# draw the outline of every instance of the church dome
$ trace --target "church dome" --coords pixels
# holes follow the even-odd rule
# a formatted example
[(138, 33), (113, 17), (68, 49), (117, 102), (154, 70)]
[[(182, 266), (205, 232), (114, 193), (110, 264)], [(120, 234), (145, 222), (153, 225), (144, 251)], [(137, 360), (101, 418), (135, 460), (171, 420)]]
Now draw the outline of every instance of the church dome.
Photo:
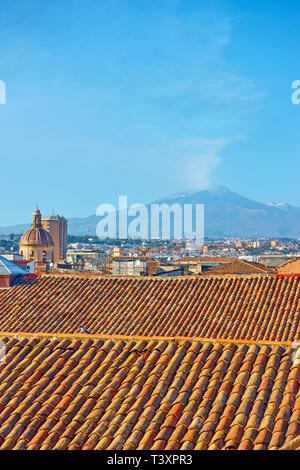
[(32, 227), (23, 234), (20, 240), (20, 244), (23, 245), (45, 245), (52, 246), (53, 242), (50, 234), (46, 230), (41, 227)]
[(23, 234), (20, 240), (20, 245), (38, 245), (53, 246), (54, 244), (52, 240), (51, 236), (49, 232), (42, 228), (41, 221), (41, 214), (38, 208), (36, 208), (33, 214), (33, 222), (32, 227)]

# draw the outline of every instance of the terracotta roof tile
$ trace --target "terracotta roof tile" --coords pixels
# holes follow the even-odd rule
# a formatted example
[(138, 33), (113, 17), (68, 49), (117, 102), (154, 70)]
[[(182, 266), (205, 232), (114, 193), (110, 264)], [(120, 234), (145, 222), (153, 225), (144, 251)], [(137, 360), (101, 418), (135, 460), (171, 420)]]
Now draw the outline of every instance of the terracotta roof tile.
[[(4, 338), (10, 362), (0, 366), (0, 373), (5, 379), (0, 395), (3, 408), (0, 414), (0, 449), (176, 449), (278, 449), (299, 434), (300, 419), (299, 406), (299, 367), (291, 361), (291, 347), (238, 344), (222, 342), (183, 341), (176, 344), (172, 341), (146, 340), (118, 340), (82, 339), (20, 338), (14, 341), (8, 336)], [(35, 367), (28, 367), (27, 357), (38, 360)], [(69, 364), (75, 364), (67, 376), (63, 372)], [(11, 364), (15, 364), (17, 374), (5, 373), (10, 370)], [(165, 354), (170, 355), (168, 362), (158, 362)], [(150, 353), (144, 357), (138, 353), (145, 350)], [(103, 357), (104, 361), (98, 361), (96, 357)], [(280, 389), (278, 377), (283, 384)], [(35, 375), (41, 365), (40, 374)], [(31, 386), (33, 376), (35, 388)]]
[[(2, 334), (6, 347), (6, 363), (0, 365), (0, 449), (156, 449), (160, 450), (225, 449), (278, 449), (290, 443), (300, 432), (300, 366), (293, 360), (291, 342), (299, 337), (299, 278), (251, 277), (161, 279), (81, 279), (49, 276), (23, 281), (8, 291), (0, 291), (0, 328), (7, 331)], [(83, 321), (91, 335), (77, 334)], [(7, 332), (25, 330), (15, 337)], [(25, 334), (30, 330), (36, 337)], [(117, 334), (128, 335), (118, 339)]]
[[(198, 337), (279, 341), (293, 341), (300, 338), (300, 277), (278, 278), (273, 276), (213, 277), (206, 278), (190, 277), (162, 279), (146, 278), (133, 279), (121, 278), (105, 278), (91, 279), (56, 276), (43, 276), (35, 278), (22, 280), (10, 289), (0, 291), (0, 331), (15, 332), (79, 333), (82, 325), (91, 333), (121, 335), (169, 336)], [(167, 361), (167, 357), (161, 357), (162, 364)]]

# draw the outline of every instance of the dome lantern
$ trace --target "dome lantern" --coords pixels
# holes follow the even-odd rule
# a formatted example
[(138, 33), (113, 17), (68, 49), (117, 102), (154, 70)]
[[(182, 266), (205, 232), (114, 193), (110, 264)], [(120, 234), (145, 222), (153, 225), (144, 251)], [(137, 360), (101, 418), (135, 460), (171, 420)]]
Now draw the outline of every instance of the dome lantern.
[(37, 207), (34, 212), (33, 215), (33, 226), (36, 227), (41, 227), (41, 214), (38, 208), (39, 207)]

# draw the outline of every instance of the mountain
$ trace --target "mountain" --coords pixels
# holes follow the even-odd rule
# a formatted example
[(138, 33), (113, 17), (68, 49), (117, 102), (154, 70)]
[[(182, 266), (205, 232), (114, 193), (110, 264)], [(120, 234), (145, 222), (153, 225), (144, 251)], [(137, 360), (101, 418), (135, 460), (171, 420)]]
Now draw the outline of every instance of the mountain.
[[(220, 237), (284, 237), (295, 238), (300, 237), (300, 209), (284, 203), (268, 203), (268, 204), (257, 202), (235, 193), (223, 186), (213, 185), (206, 189), (198, 191), (190, 191), (173, 194), (154, 201), (157, 204), (172, 204), (177, 203), (183, 206), (183, 204), (204, 204), (205, 212), (205, 237), (213, 238)], [(96, 215), (84, 218), (77, 218), (69, 219), (68, 233), (75, 235), (86, 235), (89, 225), (91, 234), (96, 234), (96, 226), (100, 219)], [(0, 233), (23, 233), (31, 224), (23, 224), (9, 227), (0, 227)], [(150, 204), (145, 205), (149, 208)]]
[(295, 238), (300, 237), (300, 209), (284, 203), (271, 203), (267, 204), (254, 201), (231, 191), (226, 187), (218, 185), (213, 185), (206, 189), (199, 191), (191, 191), (183, 193), (173, 194), (155, 202), (161, 203), (170, 203), (189, 204), (203, 203), (205, 208), (205, 236), (214, 238), (219, 237), (286, 237)]

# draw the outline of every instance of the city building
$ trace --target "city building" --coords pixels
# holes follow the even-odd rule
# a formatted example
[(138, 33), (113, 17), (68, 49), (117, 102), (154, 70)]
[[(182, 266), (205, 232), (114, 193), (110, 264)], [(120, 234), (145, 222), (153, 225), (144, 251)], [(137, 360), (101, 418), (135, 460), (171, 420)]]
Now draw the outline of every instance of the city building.
[(148, 258), (140, 256), (141, 257), (123, 256), (114, 256), (111, 261), (112, 271), (112, 275), (147, 275)]
[(66, 259), (67, 241), (67, 220), (62, 216), (52, 214), (52, 215), (43, 216), (41, 222), (42, 226), (46, 231), (50, 233), (52, 239), (54, 244), (54, 248), (53, 252), (54, 254), (53, 258), (55, 263), (62, 261)]
[(2, 253), (2, 256), (8, 260), (12, 261), (13, 263), (22, 268), (27, 272), (30, 273), (34, 273), (35, 268), (34, 270), (35, 265), (34, 260), (25, 260), (21, 254), (13, 252), (6, 252)]
[(17, 266), (16, 264), (2, 256), (0, 256), (0, 289), (4, 288), (8, 288), (12, 286), (16, 280), (17, 280), (27, 274), (27, 270), (26, 272), (22, 267)]
[(84, 262), (82, 266), (85, 269), (100, 271), (107, 266), (109, 256), (106, 252), (102, 250), (90, 249), (72, 249), (68, 248), (66, 255), (66, 261), (76, 268), (79, 262), (82, 264), (82, 260)]
[(189, 271), (196, 273), (202, 273), (210, 269), (218, 266), (223, 264), (227, 264), (236, 260), (238, 258), (226, 256), (195, 256), (193, 257), (184, 257), (178, 260), (174, 260), (174, 264), (183, 266), (184, 265), (188, 266)]
[(188, 265), (160, 265), (159, 268), (156, 273), (153, 273), (153, 275), (159, 277), (180, 276), (185, 276), (193, 273), (189, 270), (189, 269)]
[(287, 261), (291, 260), (289, 259), (294, 259), (294, 257), (278, 255), (279, 254), (268, 254), (264, 255), (260, 255), (259, 260), (260, 262), (264, 264), (268, 267), (272, 267), (276, 268), (278, 267)]
[(27, 260), (34, 260), (35, 264), (36, 270), (45, 270), (47, 264), (53, 262), (54, 256), (54, 244), (51, 236), (49, 232), (42, 227), (41, 220), (41, 214), (38, 208), (36, 208), (33, 214), (33, 222), (31, 228), (25, 232), (22, 236), (20, 240), (19, 247), (19, 253)]

